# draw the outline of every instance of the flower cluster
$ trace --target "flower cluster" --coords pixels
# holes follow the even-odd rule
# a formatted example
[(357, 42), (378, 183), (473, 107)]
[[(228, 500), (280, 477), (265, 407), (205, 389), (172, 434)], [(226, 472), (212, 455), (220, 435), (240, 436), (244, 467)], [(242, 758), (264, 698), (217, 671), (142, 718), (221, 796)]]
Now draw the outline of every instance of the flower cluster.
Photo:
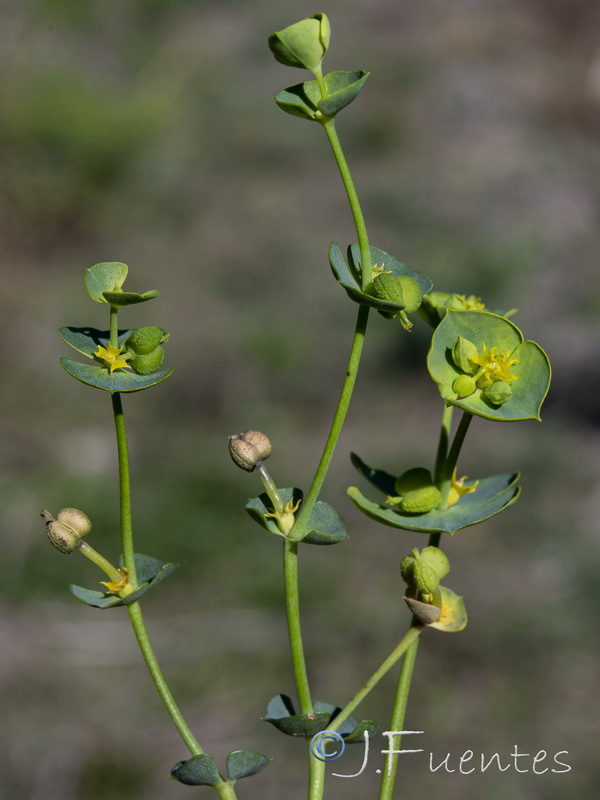
[(463, 373), (456, 378), (452, 387), (458, 397), (468, 397), (478, 389), (482, 389), (482, 394), (494, 405), (499, 406), (507, 402), (512, 394), (511, 384), (519, 378), (509, 371), (513, 364), (519, 363), (518, 359), (511, 358), (511, 352), (501, 350), (497, 347), (492, 347), (489, 351), (485, 341), (482, 345), (481, 355), (473, 342), (459, 335), (452, 349), (452, 359), (454, 363)]

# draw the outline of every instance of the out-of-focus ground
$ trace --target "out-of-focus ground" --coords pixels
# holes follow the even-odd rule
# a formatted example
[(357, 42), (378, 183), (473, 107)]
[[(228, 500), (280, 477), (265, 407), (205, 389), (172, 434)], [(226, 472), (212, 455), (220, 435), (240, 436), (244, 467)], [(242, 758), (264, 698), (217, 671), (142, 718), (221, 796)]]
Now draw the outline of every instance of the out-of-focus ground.
[[(305, 747), (259, 721), (270, 695), (294, 692), (282, 605), (279, 543), (251, 523), (242, 504), (260, 489), (257, 479), (232, 467), (225, 437), (248, 427), (268, 431), (276, 448), (268, 466), (279, 485), (309, 485), (344, 374), (356, 309), (328, 272), (327, 245), (355, 240), (344, 193), (320, 128), (279, 112), (271, 96), (305, 76), (275, 63), (265, 45), (267, 34), (319, 9), (301, 2), (154, 0), (8, 0), (0, 30), (0, 284), (2, 295), (0, 458), (2, 548), (0, 800), (176, 800), (194, 791), (167, 779), (169, 767), (187, 755), (145, 672), (123, 612), (90, 610), (69, 596), (67, 584), (97, 585), (99, 573), (76, 554), (64, 559), (46, 543), (38, 509), (76, 505), (93, 517), (92, 545), (116, 560), (118, 514), (115, 446), (108, 396), (74, 381), (57, 364), (67, 350), (54, 332), (61, 324), (106, 326), (106, 314), (85, 293), (82, 270), (102, 260), (120, 260), (130, 264), (130, 290), (159, 289), (161, 298), (121, 313), (128, 325), (158, 324), (171, 332), (167, 363), (175, 374), (160, 387), (124, 398), (131, 444), (137, 548), (182, 567), (143, 603), (157, 655), (200, 741), (222, 764), (228, 751), (249, 746), (275, 758), (268, 770), (238, 785), (240, 799), (304, 797)], [(548, 350), (555, 372), (542, 423), (495, 424), (474, 420), (460, 466), (470, 477), (521, 469), (523, 496), (513, 509), (444, 543), (453, 565), (447, 584), (465, 597), (471, 620), (461, 635), (424, 634), (407, 719), (426, 755), (402, 757), (397, 795), (466, 800), (560, 800), (598, 796), (600, 493), (599, 332), (600, 292), (600, 5), (586, 0), (373, 0), (359, 4), (329, 0), (333, 37), (326, 69), (369, 69), (372, 73), (360, 98), (340, 116), (338, 127), (364, 206), (372, 243), (432, 276), (437, 289), (481, 294), (492, 308), (518, 307), (517, 325)], [(334, 548), (302, 548), (303, 623), (315, 697), (343, 705), (398, 641), (409, 620), (398, 572), (399, 560), (424, 538), (375, 525), (351, 508), (344, 488), (359, 481), (348, 460), (350, 449), (390, 472), (433, 462), (441, 402), (424, 366), (429, 330), (421, 322), (410, 335), (374, 314), (353, 405), (323, 496), (340, 510), (352, 539)], [(375, 798), (383, 738), (361, 777), (328, 779), (328, 800)], [(387, 728), (395, 680), (390, 675), (359, 710)], [(515, 747), (531, 756), (504, 772), (477, 766), (480, 752), (509, 761)], [(549, 755), (540, 772), (560, 750), (571, 772), (533, 774), (532, 759), (542, 749)], [(327, 770), (349, 774), (361, 768), (361, 747)], [(429, 751), (437, 764), (450, 752), (456, 772), (429, 772)], [(475, 751), (473, 774), (458, 773), (458, 759), (468, 749)]]

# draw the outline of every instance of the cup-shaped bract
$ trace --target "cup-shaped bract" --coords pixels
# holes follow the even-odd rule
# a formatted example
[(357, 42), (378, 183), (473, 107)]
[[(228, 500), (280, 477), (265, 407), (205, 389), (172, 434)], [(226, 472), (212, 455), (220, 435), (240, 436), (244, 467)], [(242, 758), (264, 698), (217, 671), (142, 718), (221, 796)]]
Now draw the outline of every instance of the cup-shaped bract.
[[(488, 312), (448, 310), (434, 333), (427, 361), (429, 371), (444, 401), (472, 414), (492, 420), (508, 422), (529, 419), (540, 420), (540, 409), (548, 391), (551, 377), (551, 368), (547, 355), (537, 343), (525, 340), (520, 330), (506, 318)], [(461, 368), (461, 356), (466, 354), (467, 348), (465, 341), (474, 345), (478, 355), (469, 354), (468, 364), (474, 364), (474, 374), (470, 375)]]
[(268, 40), (268, 45), (276, 60), (281, 63), (288, 66), (306, 69), (314, 73), (320, 73), (322, 61), (328, 49), (330, 38), (330, 24), (326, 14), (318, 13), (310, 17), (306, 18), (272, 34)]

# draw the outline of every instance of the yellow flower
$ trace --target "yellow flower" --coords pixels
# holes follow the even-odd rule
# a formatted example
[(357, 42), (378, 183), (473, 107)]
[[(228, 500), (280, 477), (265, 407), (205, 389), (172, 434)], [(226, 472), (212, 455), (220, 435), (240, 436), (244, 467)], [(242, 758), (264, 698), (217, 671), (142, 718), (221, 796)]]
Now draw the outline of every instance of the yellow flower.
[(444, 303), (449, 308), (466, 311), (481, 311), (485, 310), (485, 305), (482, 301), (481, 298), (474, 295), (467, 296), (463, 294), (454, 294), (448, 296), (448, 298)]
[(108, 343), (107, 349), (100, 345), (98, 345), (97, 350), (94, 354), (94, 356), (102, 360), (107, 367), (109, 368), (111, 373), (115, 370), (121, 368), (130, 368), (125, 359), (117, 357), (122, 353), (122, 348), (115, 348), (112, 344)]
[(464, 483), (468, 476), (464, 476), (457, 480), (457, 473), (455, 468), (452, 475), (451, 482), (451, 486), (448, 497), (448, 505), (449, 507), (457, 503), (462, 495), (473, 493), (479, 484), (479, 479), (471, 486), (465, 486)]
[(476, 377), (481, 378), (487, 382), (498, 381), (504, 381), (510, 384), (513, 380), (518, 380), (518, 376), (512, 374), (508, 371), (513, 364), (518, 363), (518, 359), (510, 359), (510, 353), (506, 352), (498, 352), (498, 347), (493, 347), (489, 352), (485, 343), (483, 343), (483, 355), (479, 357), (471, 357), (470, 360), (481, 368)]
[(129, 583), (129, 571), (123, 568), (116, 570), (123, 579), (117, 583), (113, 581), (101, 582), (101, 584), (107, 587), (107, 594), (118, 594), (123, 597), (125, 597), (133, 591), (133, 587)]
[(290, 532), (295, 522), (295, 518), (294, 514), (301, 502), (299, 499), (295, 504), (292, 499), (285, 504), (281, 513), (274, 510), (271, 512), (263, 514), (266, 517), (271, 517), (275, 518), (278, 528), (285, 536)]

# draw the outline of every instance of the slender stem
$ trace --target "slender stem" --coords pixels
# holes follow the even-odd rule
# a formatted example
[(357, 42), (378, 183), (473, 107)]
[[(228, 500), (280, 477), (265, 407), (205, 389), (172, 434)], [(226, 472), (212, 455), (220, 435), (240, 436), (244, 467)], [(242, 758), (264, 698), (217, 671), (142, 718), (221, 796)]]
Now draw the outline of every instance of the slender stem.
[(313, 708), (310, 693), (301, 632), (299, 606), (298, 571), (298, 543), (284, 540), (284, 577), (286, 608), (289, 639), (298, 698), (302, 715), (313, 713)]
[(441, 473), (441, 485), (440, 489), (442, 497), (442, 502), (439, 507), (440, 510), (447, 508), (449, 492), (451, 487), (451, 479), (458, 460), (459, 455), (472, 419), (473, 415), (465, 411), (458, 426), (450, 451), (444, 463)]
[(130, 476), (127, 437), (124, 416), (120, 393), (116, 392), (111, 395), (113, 407), (118, 453), (120, 502), (121, 535), (123, 559), (123, 564), (129, 573), (129, 579), (132, 586), (137, 587), (137, 579), (134, 556), (131, 507)]
[(454, 406), (444, 404), (442, 418), (440, 436), (436, 458), (435, 467), (434, 482), (439, 483), (443, 477), (442, 473), (447, 454), (454, 408)]
[(134, 602), (127, 607), (132, 626), (145, 662), (160, 696), (174, 724), (192, 755), (198, 755), (204, 753), (183, 717), (168, 687), (158, 663), (151, 644), (143, 618), (139, 602)]
[(335, 119), (329, 119), (323, 125), (326, 134), (335, 158), (347, 195), (356, 228), (360, 250), (361, 262), (361, 284), (364, 291), (372, 279), (371, 259), (368, 236), (364, 217), (355, 187), (335, 127)]
[(325, 770), (326, 762), (319, 760), (309, 753), (309, 779), (308, 800), (322, 800), (325, 786)]
[(123, 579), (123, 576), (119, 574), (117, 570), (107, 559), (102, 556), (86, 542), (82, 540), (78, 544), (77, 549), (89, 559), (104, 572), (113, 582), (118, 583)]
[(377, 684), (407, 651), (418, 638), (424, 626), (418, 623), (413, 623), (405, 635), (395, 648), (368, 680), (355, 696), (341, 711), (329, 725), (328, 730), (336, 731)]
[(262, 462), (258, 462), (255, 467), (255, 468), (259, 475), (267, 493), (272, 503), (273, 503), (274, 511), (279, 514), (283, 513), (284, 505), (276, 485), (269, 474)]
[[(404, 722), (414, 666), (418, 649), (419, 639), (415, 638), (405, 655), (403, 660), (398, 683), (392, 716), (390, 723), (390, 731), (398, 731), (403, 730)], [(398, 760), (398, 756), (393, 754), (387, 754), (383, 773), (379, 800), (392, 800)], [(389, 750), (396, 750), (401, 748), (394, 746)]]
[(110, 344), (117, 349), (118, 345), (118, 307), (112, 306), (111, 304), (110, 311)]
[(322, 456), (308, 493), (301, 507), (294, 527), (289, 535), (290, 539), (294, 541), (300, 540), (307, 532), (307, 526), (308, 518), (318, 498), (336, 447), (341, 432), (351, 399), (357, 375), (368, 322), (369, 308), (361, 305), (359, 307), (354, 336), (345, 378), (338, 404)]

